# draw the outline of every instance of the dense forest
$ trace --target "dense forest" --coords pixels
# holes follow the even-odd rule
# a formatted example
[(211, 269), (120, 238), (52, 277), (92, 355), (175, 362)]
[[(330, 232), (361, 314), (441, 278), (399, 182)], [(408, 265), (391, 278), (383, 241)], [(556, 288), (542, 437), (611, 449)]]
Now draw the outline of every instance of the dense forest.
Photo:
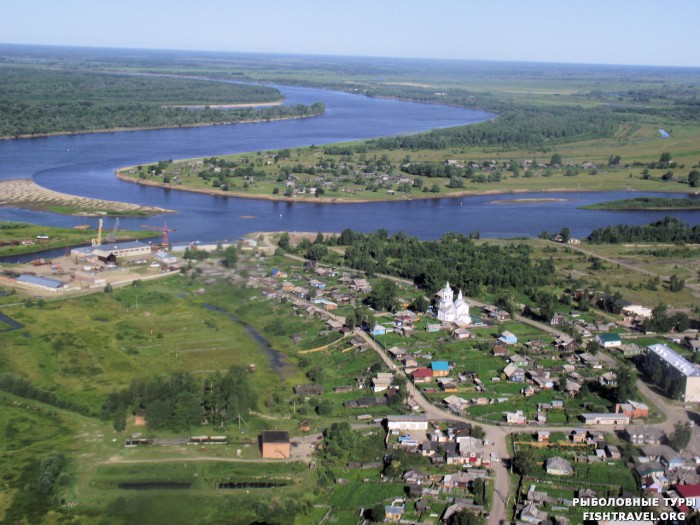
[(547, 283), (555, 269), (552, 261), (548, 260), (535, 263), (531, 258), (531, 248), (521, 243), (506, 246), (478, 245), (468, 237), (455, 233), (447, 233), (436, 241), (423, 241), (400, 232), (390, 236), (384, 229), (374, 233), (365, 234), (346, 229), (337, 237), (330, 237), (322, 241), (328, 244), (337, 244), (347, 246), (344, 258), (347, 266), (371, 273), (385, 273), (411, 279), (420, 287), (432, 293), (444, 286), (445, 282), (471, 296), (479, 296), (486, 290), (492, 291), (515, 290), (528, 293)]
[(593, 243), (607, 243), (612, 244), (628, 242), (661, 242), (684, 243), (700, 243), (700, 224), (692, 227), (682, 221), (671, 217), (667, 217), (659, 221), (643, 226), (616, 225), (596, 229), (589, 235), (588, 240)]
[(578, 107), (559, 106), (555, 107), (524, 107), (504, 110), (495, 120), (471, 125), (436, 130), (420, 134), (376, 139), (370, 142), (370, 146), (380, 149), (440, 149), (452, 147), (523, 147), (540, 151), (547, 151), (550, 147), (558, 144), (598, 138), (612, 137), (620, 124), (621, 119), (608, 110), (603, 108), (585, 109)]
[[(0, 136), (16, 136), (126, 128), (172, 127), (206, 124), (221, 124), (252, 120), (261, 120), (318, 115), (324, 113), (323, 104), (267, 107), (263, 109), (252, 108), (214, 109), (207, 106), (246, 103), (259, 103), (282, 100), (281, 92), (266, 86), (229, 83), (163, 76), (140, 76), (68, 71), (60, 71), (4, 66), (1, 70), (0, 82)], [(177, 106), (203, 106), (200, 111)]]

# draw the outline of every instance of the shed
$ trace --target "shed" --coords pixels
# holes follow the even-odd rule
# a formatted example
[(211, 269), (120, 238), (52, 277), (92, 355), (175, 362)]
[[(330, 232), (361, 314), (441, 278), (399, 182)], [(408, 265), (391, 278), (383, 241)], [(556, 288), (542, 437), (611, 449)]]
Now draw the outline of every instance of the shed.
[(288, 459), (291, 454), (291, 444), (289, 434), (287, 431), (262, 431), (260, 438), (262, 457), (268, 459)]
[(24, 274), (18, 277), (17, 280), (18, 282), (46, 289), (53, 291), (57, 291), (63, 287), (65, 283), (61, 281), (49, 278), (39, 276)]
[(512, 333), (508, 331), (503, 331), (498, 340), (506, 344), (512, 345), (517, 343), (517, 337)]
[(385, 327), (379, 324), (375, 324), (375, 325), (372, 330), (372, 334), (375, 336), (381, 335), (385, 335), (387, 331)]
[(569, 476), (573, 474), (573, 469), (570, 463), (566, 460), (562, 458), (557, 456), (558, 457), (552, 457), (547, 459), (545, 464), (546, 472), (553, 475)]

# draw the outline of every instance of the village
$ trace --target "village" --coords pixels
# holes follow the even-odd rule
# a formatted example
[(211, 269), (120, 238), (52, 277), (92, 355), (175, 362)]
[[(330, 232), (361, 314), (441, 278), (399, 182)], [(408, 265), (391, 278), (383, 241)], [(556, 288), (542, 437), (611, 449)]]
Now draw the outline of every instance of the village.
[[(247, 284), (261, 289), (268, 301), (291, 300), (295, 314), (327, 321), (321, 334), (338, 333), (338, 340), (323, 347), (321, 352), (366, 352), (373, 349), (383, 355), (384, 370), (364, 373), (343, 384), (320, 381), (294, 387), (294, 394), (307, 398), (326, 396), (338, 401), (334, 413), (385, 426), (387, 453), (383, 464), (356, 464), (348, 467), (387, 470), (396, 451), (419, 458), (420, 466), (399, 472), (406, 486), (406, 495), (385, 504), (385, 520), (410, 523), (439, 518), (446, 524), (462, 508), (489, 518), (488, 506), (478, 493), (485, 490), (494, 497), (494, 472), (505, 465), (522, 475), (514, 504), (516, 523), (579, 523), (586, 508), (572, 506), (573, 498), (595, 495), (681, 494), (689, 498), (700, 493), (700, 439), (685, 411), (700, 401), (700, 368), (684, 356), (692, 357), (698, 345), (697, 332), (668, 338), (656, 336), (651, 344), (641, 346), (636, 331), (652, 309), (639, 305), (626, 304), (618, 321), (613, 323), (588, 312), (557, 313), (545, 327), (496, 307), (468, 299), (445, 283), (426, 312), (407, 309), (421, 294), (413, 285), (400, 281), (396, 312), (372, 312), (372, 318), (351, 327), (344, 323), (378, 281), (354, 272), (302, 261), (283, 262), (277, 257), (249, 272)], [(649, 374), (660, 365), (675, 386), (680, 405), (673, 405), (638, 381), (640, 396), (617, 400), (618, 380), (636, 381), (619, 373), (634, 363)], [(685, 432), (695, 436), (680, 451), (668, 445)], [(518, 465), (519, 454), (528, 457), (529, 466)], [(677, 508), (656, 510), (687, 512), (683, 504)], [(488, 439), (498, 429), (500, 440)], [(434, 513), (437, 500), (442, 511)]]
[[(430, 298), (410, 282), (392, 278), (397, 290), (395, 311), (375, 310), (365, 304), (368, 296), (389, 279), (280, 254), (265, 235), (255, 235), (237, 242), (240, 258), (236, 268), (224, 268), (214, 259), (193, 260), (192, 252), (221, 253), (222, 246), (182, 245), (153, 253), (150, 244), (131, 242), (74, 249), (70, 262), (95, 279), (87, 289), (106, 287), (102, 275), (141, 265), (156, 275), (192, 273), (206, 287), (224, 280), (254, 290), (252, 300), (283, 306), (295, 317), (314, 322), (318, 347), (297, 352), (309, 382), (294, 385), (289, 395), (311, 409), (294, 430), (264, 430), (259, 437), (259, 458), (263, 461), (303, 461), (315, 466), (327, 431), (315, 419), (320, 415), (351, 422), (355, 432), (368, 432), (383, 440), (384, 454), (376, 461), (349, 461), (335, 482), (340, 491), (368, 479), (389, 489), (382, 508), (382, 521), (413, 523), (449, 523), (463, 508), (492, 523), (500, 523), (499, 516), (509, 508), (515, 523), (580, 523), (587, 508), (574, 505), (575, 498), (658, 494), (700, 498), (700, 446), (692, 408), (700, 401), (700, 368), (692, 361), (699, 345), (696, 331), (667, 336), (639, 334), (640, 323), (652, 313), (647, 306), (627, 304), (615, 323), (593, 311), (558, 311), (547, 324), (528, 318), (526, 309), (516, 313), (466, 297), (448, 282)], [(126, 447), (226, 444), (226, 436), (192, 436), (185, 438), (142, 437), (139, 432), (126, 440)], [(632, 369), (651, 377), (660, 366), (671, 388), (665, 392), (679, 400), (671, 401), (662, 390), (648, 388)], [(17, 278), (26, 285), (45, 286), (52, 277)], [(300, 342), (302, 334), (290, 333), (290, 345)], [(343, 373), (318, 373), (341, 365)], [(67, 283), (52, 288), (68, 291), (75, 285)], [(572, 294), (591, 294), (591, 290), (571, 290)], [(681, 506), (661, 511), (688, 512)], [(136, 272), (132, 279), (144, 279), (144, 273)], [(630, 397), (619, 397), (626, 390), (635, 393)], [(360, 505), (356, 512), (373, 511)]]
[(620, 166), (588, 162), (576, 163), (566, 162), (559, 156), (555, 156), (545, 162), (536, 158), (517, 161), (506, 161), (494, 159), (449, 159), (437, 161), (414, 160), (407, 156), (400, 160), (392, 159), (385, 153), (380, 156), (357, 152), (350, 147), (328, 146), (323, 148), (311, 147), (295, 152), (295, 159), (289, 150), (249, 155), (240, 155), (174, 162), (161, 161), (157, 164), (125, 169), (119, 175), (135, 182), (169, 184), (197, 191), (228, 192), (250, 195), (263, 195), (275, 198), (298, 199), (316, 198), (341, 200), (406, 198), (417, 193), (425, 196), (462, 190), (469, 183), (498, 183), (508, 178), (552, 177), (556, 175), (574, 177), (580, 173), (597, 174), (599, 170), (615, 169)]

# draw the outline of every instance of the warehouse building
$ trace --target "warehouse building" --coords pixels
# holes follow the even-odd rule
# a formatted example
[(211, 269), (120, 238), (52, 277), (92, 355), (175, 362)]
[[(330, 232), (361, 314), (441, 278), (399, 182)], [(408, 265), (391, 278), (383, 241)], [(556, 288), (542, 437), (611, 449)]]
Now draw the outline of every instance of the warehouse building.
[(54, 292), (63, 291), (67, 286), (67, 284), (61, 281), (45, 277), (25, 274), (17, 277), (17, 282), (20, 283), (31, 286)]
[(150, 245), (139, 241), (132, 241), (121, 243), (100, 245), (74, 248), (71, 252), (72, 256), (80, 260), (92, 261), (103, 260), (107, 260), (113, 257), (117, 259), (150, 256), (152, 251)]

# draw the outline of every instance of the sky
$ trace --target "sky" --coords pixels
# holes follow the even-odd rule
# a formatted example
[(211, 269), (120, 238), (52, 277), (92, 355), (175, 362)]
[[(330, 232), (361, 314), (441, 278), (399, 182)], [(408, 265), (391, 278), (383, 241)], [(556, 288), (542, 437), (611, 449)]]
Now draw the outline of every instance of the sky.
[(3, 0), (0, 4), (0, 43), (244, 52), (261, 52), (510, 61), (683, 66), (700, 66), (700, 0), (285, 0)]

